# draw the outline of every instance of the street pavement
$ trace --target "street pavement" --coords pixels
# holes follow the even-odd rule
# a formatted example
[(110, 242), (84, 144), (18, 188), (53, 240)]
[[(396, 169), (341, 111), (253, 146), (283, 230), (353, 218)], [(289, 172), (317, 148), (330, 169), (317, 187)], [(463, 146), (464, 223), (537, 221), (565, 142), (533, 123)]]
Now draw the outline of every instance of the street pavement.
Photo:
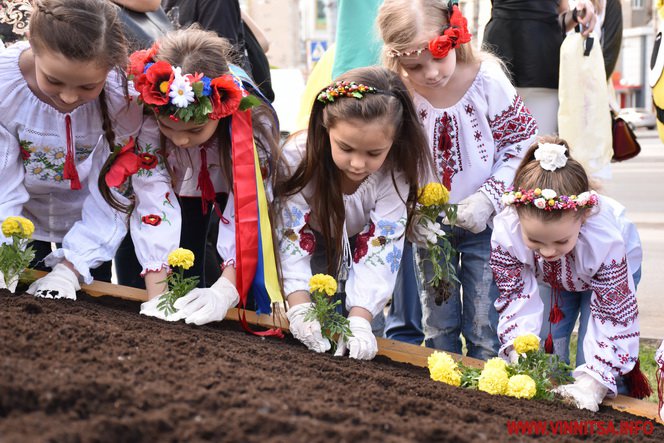
[(636, 132), (642, 151), (638, 156), (628, 161), (612, 164), (612, 179), (604, 183), (600, 193), (613, 197), (627, 208), (627, 217), (637, 225), (643, 248), (642, 278), (637, 291), (637, 298), (639, 306), (641, 338), (664, 339), (664, 160), (664, 144), (659, 138), (655, 130), (640, 130)]

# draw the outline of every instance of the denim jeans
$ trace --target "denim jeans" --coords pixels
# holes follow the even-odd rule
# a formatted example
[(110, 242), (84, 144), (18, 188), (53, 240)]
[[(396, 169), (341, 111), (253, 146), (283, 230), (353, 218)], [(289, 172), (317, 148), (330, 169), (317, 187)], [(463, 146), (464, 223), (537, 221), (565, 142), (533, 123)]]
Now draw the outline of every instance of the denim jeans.
[(422, 311), (416, 274), (415, 262), (413, 258), (413, 245), (407, 240), (404, 244), (402, 257), (388, 314), (385, 320), (385, 337), (417, 345), (421, 344), (424, 340), (424, 334), (422, 326)]
[[(559, 306), (564, 315), (563, 319), (555, 324), (549, 324), (548, 317), (551, 307), (551, 287), (546, 284), (540, 284), (538, 289), (544, 305), (542, 327), (540, 333), (540, 337), (543, 343), (551, 331), (554, 345), (554, 353), (567, 363), (570, 364), (570, 346), (571, 336), (578, 317), (579, 325), (575, 366), (579, 366), (585, 363), (585, 358), (583, 350), (583, 345), (588, 325), (591, 316), (590, 305), (592, 290), (576, 292), (562, 291)], [(635, 290), (641, 280), (641, 267), (633, 275)], [(623, 386), (621, 376), (616, 380), (619, 394), (627, 393)]]
[(423, 315), (423, 324), (426, 346), (460, 354), (462, 350), (461, 333), (465, 339), (468, 356), (484, 360), (496, 356), (500, 346), (497, 333), (498, 315), (494, 305), (499, 293), (489, 264), (491, 229), (475, 234), (460, 228), (443, 227), (458, 255), (451, 258), (462, 286), (460, 290), (456, 284), (449, 299), (438, 307), (434, 301), (434, 297), (425, 288), (423, 278), (428, 282), (433, 276), (431, 263), (421, 259), (427, 257), (427, 249), (419, 249), (418, 254), (424, 273), (417, 272)]

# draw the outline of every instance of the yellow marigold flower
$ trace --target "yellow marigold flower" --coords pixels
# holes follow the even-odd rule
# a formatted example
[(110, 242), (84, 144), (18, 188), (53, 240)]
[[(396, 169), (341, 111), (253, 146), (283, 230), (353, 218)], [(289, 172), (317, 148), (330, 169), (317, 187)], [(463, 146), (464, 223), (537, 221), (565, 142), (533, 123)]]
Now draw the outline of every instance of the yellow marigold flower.
[(32, 237), (35, 229), (34, 225), (29, 219), (19, 216), (10, 216), (3, 221), (1, 229), (5, 237), (10, 237), (14, 235), (18, 237), (27, 239)]
[(484, 368), (485, 369), (496, 369), (505, 371), (507, 367), (507, 362), (501, 358), (499, 357), (495, 357), (490, 359), (485, 363)]
[(335, 279), (331, 276), (326, 274), (317, 274), (312, 276), (309, 282), (310, 290), (312, 292), (319, 291), (324, 293), (329, 296), (333, 296), (337, 290), (337, 283)]
[(182, 248), (178, 248), (170, 253), (168, 256), (168, 264), (172, 267), (180, 267), (185, 270), (191, 268), (194, 263), (194, 255), (192, 251), (187, 249)]
[(512, 397), (530, 399), (534, 397), (537, 389), (535, 381), (529, 376), (524, 374), (516, 375), (509, 378), (505, 394)]
[(537, 351), (539, 348), (540, 339), (537, 335), (530, 333), (529, 334), (521, 335), (517, 337), (514, 341), (514, 350), (519, 354), (524, 354), (531, 351)]
[(504, 370), (493, 368), (485, 368), (480, 375), (478, 382), (478, 389), (493, 395), (503, 395), (506, 391), (509, 379), (506, 371)]
[(443, 185), (439, 183), (428, 183), (425, 187), (421, 188), (419, 193), (418, 202), (422, 205), (426, 207), (435, 205), (439, 205), (446, 204), (449, 200), (449, 192), (447, 188)]
[(457, 364), (451, 356), (445, 352), (434, 351), (427, 359), (431, 379), (455, 386), (460, 386), (461, 382), (461, 373), (457, 365)]

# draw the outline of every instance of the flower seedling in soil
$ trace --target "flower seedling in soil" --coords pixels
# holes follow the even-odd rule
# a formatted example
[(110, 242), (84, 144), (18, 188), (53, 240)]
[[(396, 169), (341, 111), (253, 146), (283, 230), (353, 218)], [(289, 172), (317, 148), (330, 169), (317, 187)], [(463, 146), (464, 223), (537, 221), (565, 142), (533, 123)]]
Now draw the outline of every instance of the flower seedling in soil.
[(193, 252), (187, 249), (179, 248), (170, 253), (168, 257), (168, 264), (173, 270), (167, 277), (165, 281), (168, 286), (167, 292), (160, 296), (160, 300), (157, 306), (167, 316), (177, 312), (173, 304), (180, 298), (196, 287), (199, 281), (198, 276), (184, 278), (184, 271), (192, 267), (195, 259)]
[(337, 306), (341, 304), (341, 300), (334, 300), (333, 298), (337, 290), (337, 283), (334, 278), (329, 275), (323, 274), (315, 274), (309, 281), (311, 296), (313, 302), (312, 307), (306, 312), (305, 321), (311, 321), (316, 320), (320, 323), (322, 336), (329, 339), (334, 349), (336, 345), (336, 340), (337, 336), (348, 337), (352, 336), (349, 326), (349, 320), (337, 311)]
[(9, 216), (3, 222), (1, 227), (3, 235), (11, 242), (0, 244), (0, 288), (7, 288), (13, 293), (21, 275), (33, 260), (35, 253), (33, 249), (29, 244), (35, 229), (34, 225), (29, 219), (18, 216)]

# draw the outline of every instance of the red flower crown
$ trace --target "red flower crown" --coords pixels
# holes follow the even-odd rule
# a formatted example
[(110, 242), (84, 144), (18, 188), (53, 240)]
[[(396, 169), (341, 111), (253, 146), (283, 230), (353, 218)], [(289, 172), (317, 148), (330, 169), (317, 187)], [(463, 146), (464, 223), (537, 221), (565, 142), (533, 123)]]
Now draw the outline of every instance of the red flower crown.
[(175, 67), (165, 61), (154, 61), (159, 48), (155, 43), (150, 49), (136, 51), (130, 57), (130, 64), (127, 72), (128, 76), (134, 83), (135, 88), (139, 95), (139, 101), (154, 110), (157, 115), (167, 115), (175, 121), (181, 120), (186, 122), (192, 120), (199, 125), (211, 120), (216, 120), (229, 116), (239, 109), (241, 100), (248, 94), (242, 86), (241, 81), (229, 73), (212, 79), (200, 73), (190, 74), (181, 74), (181, 67)]
[(415, 55), (419, 55), (424, 51), (429, 49), (434, 59), (440, 59), (446, 57), (451, 49), (453, 49), (462, 44), (470, 42), (472, 35), (468, 32), (467, 20), (460, 11), (457, 4), (452, 4), (450, 8), (451, 12), (450, 16), (449, 23), (441, 35), (429, 41), (428, 45), (414, 50), (401, 52), (391, 49), (387, 52), (389, 57), (398, 57)]

